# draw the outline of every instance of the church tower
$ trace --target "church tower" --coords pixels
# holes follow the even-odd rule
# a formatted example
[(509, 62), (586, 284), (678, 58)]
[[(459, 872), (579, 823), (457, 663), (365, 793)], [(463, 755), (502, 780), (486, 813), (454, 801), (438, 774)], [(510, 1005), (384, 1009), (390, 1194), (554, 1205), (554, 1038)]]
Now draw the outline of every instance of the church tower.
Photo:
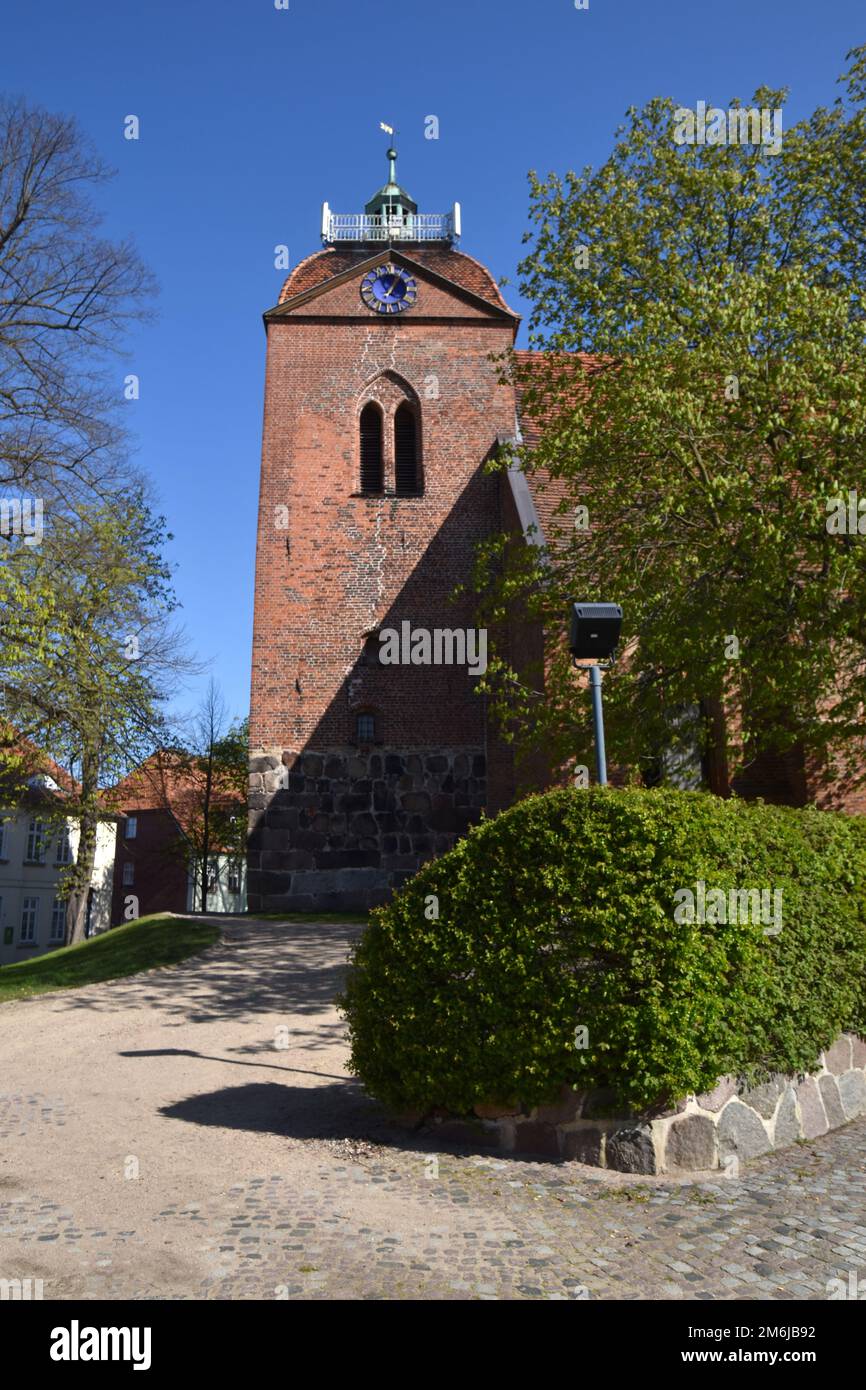
[(380, 904), (428, 858), (446, 851), (490, 803), (488, 731), (484, 698), (477, 692), (479, 652), (471, 603), (453, 598), (456, 586), (470, 577), (475, 545), (502, 525), (500, 484), (483, 470), (499, 439), (515, 434), (515, 395), (493, 357), (512, 347), (518, 323), (486, 268), (460, 250), (460, 205), (448, 214), (423, 213), (397, 180), (395, 149), (388, 150), (389, 179), (361, 213), (338, 214), (323, 206), (322, 248), (293, 268), (276, 305), (265, 314), (267, 354), (252, 658), (250, 817), (248, 896), (250, 910), (352, 910)]

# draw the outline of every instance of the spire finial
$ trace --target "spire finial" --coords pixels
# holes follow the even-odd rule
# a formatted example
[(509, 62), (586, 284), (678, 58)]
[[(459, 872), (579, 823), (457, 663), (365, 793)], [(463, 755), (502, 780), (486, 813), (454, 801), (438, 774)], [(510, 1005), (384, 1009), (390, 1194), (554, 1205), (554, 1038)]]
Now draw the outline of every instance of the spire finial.
[(384, 122), (380, 122), (380, 128), (392, 137), (392, 141), (386, 154), (389, 161), (389, 182), (396, 185), (396, 168), (397, 152), (394, 139), (396, 132), (394, 127)]
[(397, 182), (396, 168), (397, 154), (395, 137), (397, 133), (394, 127), (384, 122), (380, 122), (380, 128), (391, 138), (386, 154), (389, 161), (389, 176), (388, 181), (365, 206), (365, 215), (376, 216), (386, 219), (386, 225), (391, 226), (400, 223), (404, 225), (407, 217), (413, 217), (418, 213), (417, 205), (408, 194)]

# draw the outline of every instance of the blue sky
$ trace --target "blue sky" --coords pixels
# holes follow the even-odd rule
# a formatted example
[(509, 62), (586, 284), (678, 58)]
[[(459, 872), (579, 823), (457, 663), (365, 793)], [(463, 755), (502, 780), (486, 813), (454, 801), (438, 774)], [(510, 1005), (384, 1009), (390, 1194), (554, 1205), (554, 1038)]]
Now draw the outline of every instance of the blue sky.
[[(424, 211), (446, 211), (456, 198), (463, 206), (463, 248), (513, 283), (527, 219), (527, 170), (565, 170), (603, 161), (626, 107), (665, 94), (690, 107), (699, 99), (724, 106), (763, 83), (791, 88), (786, 125), (835, 98), (846, 51), (866, 39), (862, 0), (789, 0), (770, 6), (746, 0), (686, 4), (681, 0), (590, 0), (589, 11), (576, 11), (573, 0), (412, 0), (393, 8), (370, 0), (289, 0), (288, 10), (276, 10), (273, 0), (42, 1), (5, 8), (0, 73), (1, 88), (75, 117), (119, 175), (100, 195), (111, 234), (133, 237), (161, 285), (158, 320), (131, 338), (129, 362), (118, 365), (118, 393), (127, 370), (141, 376), (141, 400), (127, 405), (139, 462), (151, 476), (175, 539), (170, 548), (183, 622), (235, 714), (247, 712), (265, 339), (260, 314), (275, 302), (285, 273), (274, 269), (274, 246), (286, 243), (293, 263), (317, 249), (323, 200), (336, 211), (359, 211), (386, 176), (381, 119), (398, 126), (399, 178)], [(123, 119), (133, 113), (142, 123), (138, 142), (123, 139)], [(177, 704), (192, 707), (207, 680), (206, 672)], [(425, 139), (425, 117), (438, 116), (439, 140)], [(504, 292), (515, 308), (524, 309), (514, 284)]]

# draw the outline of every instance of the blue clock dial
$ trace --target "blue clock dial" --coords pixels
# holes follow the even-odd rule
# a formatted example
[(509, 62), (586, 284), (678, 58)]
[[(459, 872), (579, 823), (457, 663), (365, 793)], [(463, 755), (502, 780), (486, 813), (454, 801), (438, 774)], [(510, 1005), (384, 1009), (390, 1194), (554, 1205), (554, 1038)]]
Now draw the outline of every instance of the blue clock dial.
[(384, 315), (396, 314), (414, 305), (417, 299), (417, 282), (406, 270), (391, 263), (387, 263), (367, 273), (361, 283), (361, 296), (369, 308)]

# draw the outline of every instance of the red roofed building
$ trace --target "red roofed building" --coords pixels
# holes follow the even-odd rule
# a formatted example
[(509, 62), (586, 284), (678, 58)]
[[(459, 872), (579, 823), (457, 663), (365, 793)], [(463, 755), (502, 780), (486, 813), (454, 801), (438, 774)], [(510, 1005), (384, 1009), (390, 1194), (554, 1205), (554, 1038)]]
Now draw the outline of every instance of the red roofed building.
[[(163, 912), (189, 912), (200, 906), (194, 848), (201, 844), (202, 802), (201, 777), (189, 769), (189, 759), (170, 750), (158, 750), (105, 795), (108, 803), (119, 812), (111, 918), (112, 926), (139, 916)], [(245, 911), (245, 866), (214, 843), (209, 860), (206, 911), (233, 913)], [(212, 806), (225, 809), (237, 804), (234, 797), (216, 788)]]

